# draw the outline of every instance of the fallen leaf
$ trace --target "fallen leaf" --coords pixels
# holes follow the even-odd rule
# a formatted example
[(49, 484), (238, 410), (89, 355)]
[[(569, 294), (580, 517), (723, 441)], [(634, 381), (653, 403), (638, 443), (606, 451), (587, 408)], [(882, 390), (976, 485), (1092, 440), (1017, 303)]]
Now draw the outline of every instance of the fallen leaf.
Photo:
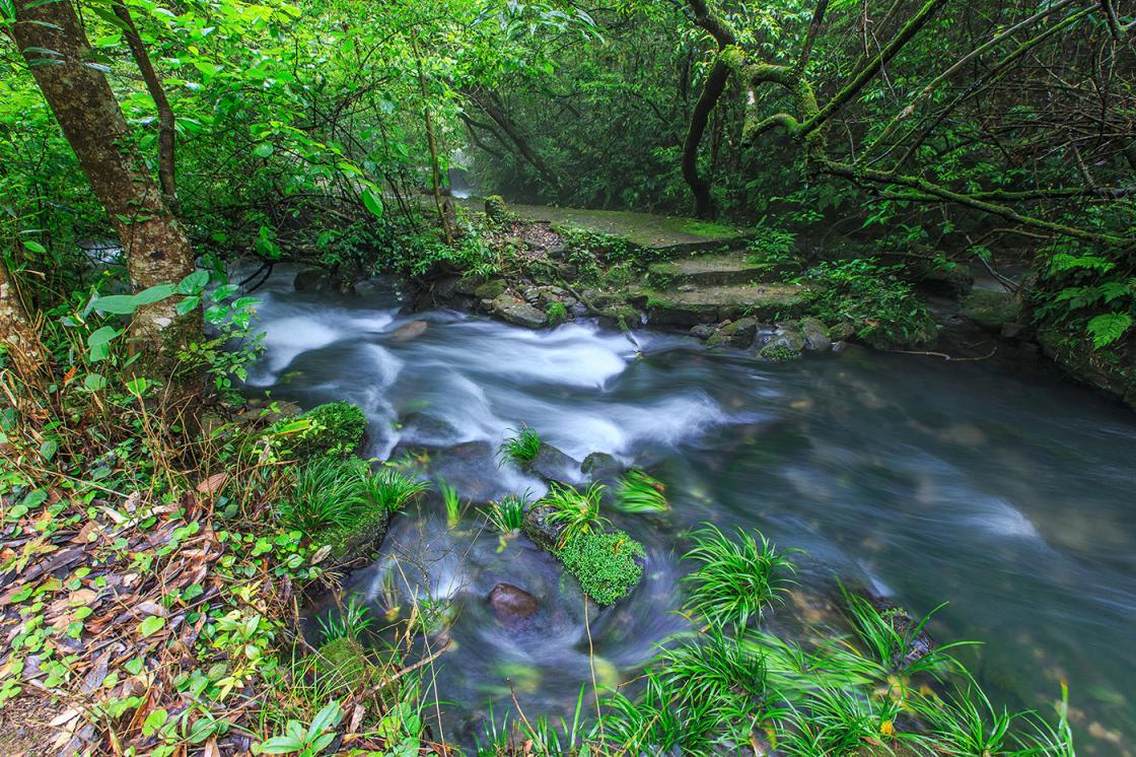
[(227, 481), (229, 477), (227, 473), (222, 472), (209, 477), (199, 483), (196, 487), (197, 492), (205, 494), (213, 494), (220, 490)]

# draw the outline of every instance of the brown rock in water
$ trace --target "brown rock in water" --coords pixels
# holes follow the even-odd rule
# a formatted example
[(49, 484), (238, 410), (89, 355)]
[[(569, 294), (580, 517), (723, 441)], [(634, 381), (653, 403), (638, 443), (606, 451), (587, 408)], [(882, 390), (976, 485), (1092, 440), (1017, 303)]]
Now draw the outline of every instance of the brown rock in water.
[(540, 607), (537, 599), (527, 592), (513, 585), (501, 582), (495, 585), (488, 596), (488, 601), (499, 621), (506, 625), (514, 625), (534, 615)]
[(427, 330), (428, 326), (427, 322), (422, 320), (415, 320), (403, 325), (393, 332), (392, 340), (398, 342), (404, 342), (409, 341), (420, 336)]

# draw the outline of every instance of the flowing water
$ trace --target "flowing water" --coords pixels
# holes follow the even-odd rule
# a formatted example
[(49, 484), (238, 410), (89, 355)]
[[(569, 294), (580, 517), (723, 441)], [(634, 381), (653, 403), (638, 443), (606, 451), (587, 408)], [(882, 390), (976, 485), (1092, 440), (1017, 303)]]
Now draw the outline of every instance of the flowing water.
[[(579, 323), (536, 332), (446, 310), (402, 316), (394, 292), (377, 288), (351, 300), (294, 293), (286, 276), (276, 276), (258, 294), (267, 352), (249, 380), (253, 388), (306, 405), (344, 399), (364, 407), (370, 420), (370, 454), (383, 457), (415, 447), (429, 447), (432, 470), (479, 503), (505, 492), (543, 491), (543, 484), (510, 466), (497, 467), (493, 450), (510, 429), (526, 424), (577, 461), (597, 450), (646, 468), (668, 484), (671, 513), (613, 518), (648, 547), (648, 567), (641, 587), (616, 607), (585, 617), (578, 587), (522, 536), (502, 543), (471, 510), (451, 531), (436, 499), (395, 519), (379, 562), (352, 575), (352, 585), (383, 610), (413, 594), (451, 601), (453, 647), (432, 666), (447, 738), (470, 743), (490, 706), (498, 719), (519, 704), (527, 716), (570, 714), (582, 684), (591, 692), (590, 635), (596, 680), (610, 685), (633, 677), (664, 637), (687, 626), (680, 616), (683, 532), (704, 521), (759, 530), (783, 547), (799, 548), (802, 587), (830, 587), (834, 576), (867, 585), (919, 614), (949, 600), (930, 628), (937, 639), (982, 639), (986, 644), (969, 657), (978, 676), (1008, 706), (1048, 709), (1064, 679), (1071, 685), (1073, 713), (1084, 753), (1124, 754), (1136, 736), (1136, 518), (1136, 415), (1114, 403), (1058, 380), (983, 363), (956, 363), (857, 350), (780, 365), (760, 363), (740, 351), (709, 351), (690, 338), (646, 332), (624, 335)], [(542, 607), (532, 626), (520, 633), (498, 625), (484, 598), (498, 580), (518, 585), (540, 599)]]

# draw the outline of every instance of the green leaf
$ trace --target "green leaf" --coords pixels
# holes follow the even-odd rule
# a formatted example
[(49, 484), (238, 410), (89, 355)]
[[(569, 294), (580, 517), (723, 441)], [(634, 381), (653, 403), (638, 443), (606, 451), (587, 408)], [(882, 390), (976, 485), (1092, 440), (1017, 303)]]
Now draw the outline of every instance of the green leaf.
[(288, 754), (300, 751), (304, 746), (301, 739), (289, 736), (282, 736), (269, 739), (262, 743), (260, 747), (261, 754)]
[(146, 617), (139, 625), (138, 629), (141, 637), (146, 638), (161, 630), (166, 625), (166, 619), (160, 616), (151, 615)]
[(195, 295), (193, 296), (186, 297), (177, 303), (175, 310), (177, 314), (183, 316), (198, 308), (201, 302), (200, 296)]
[(208, 283), (209, 279), (209, 272), (202, 270), (195, 270), (180, 281), (176, 288), (176, 293), (184, 295), (197, 295), (203, 290)]
[(88, 358), (91, 362), (98, 362), (109, 356), (109, 343), (122, 332), (110, 326), (103, 326), (87, 336)]
[(274, 144), (267, 142), (259, 144), (254, 148), (253, 153), (256, 157), (262, 158), (266, 158), (272, 155), (274, 151)]
[(168, 719), (168, 712), (164, 709), (156, 709), (147, 716), (142, 726), (142, 732), (144, 736), (148, 737), (152, 736), (159, 731)]
[(84, 388), (91, 392), (95, 392), (103, 390), (107, 384), (106, 378), (100, 374), (96, 373), (87, 373), (84, 378)]
[(58, 441), (51, 439), (47, 439), (40, 445), (40, 454), (46, 462), (52, 460), (58, 450)]
[(1133, 325), (1133, 317), (1127, 313), (1109, 313), (1096, 316), (1087, 323), (1087, 331), (1092, 336), (1094, 347), (1098, 349), (1113, 343), (1122, 337)]
[(175, 288), (172, 284), (160, 284), (133, 295), (113, 295), (96, 298), (93, 304), (94, 309), (99, 312), (122, 315), (131, 315), (140, 307), (158, 302), (174, 294)]
[(31, 240), (23, 241), (23, 246), (28, 250), (35, 253), (46, 253), (47, 251), (44, 245), (38, 242)]
[(371, 187), (365, 187), (362, 193), (362, 201), (365, 207), (377, 218), (383, 217), (383, 204), (379, 193)]

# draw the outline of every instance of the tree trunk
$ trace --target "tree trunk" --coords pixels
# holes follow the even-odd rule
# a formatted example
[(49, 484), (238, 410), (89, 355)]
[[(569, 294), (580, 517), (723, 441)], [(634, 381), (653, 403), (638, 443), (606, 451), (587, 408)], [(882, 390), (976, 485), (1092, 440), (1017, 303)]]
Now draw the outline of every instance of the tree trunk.
[(114, 0), (114, 14), (122, 21), (124, 36), (158, 112), (158, 128), (159, 160), (158, 175), (164, 201), (171, 212), (175, 214), (179, 212), (176, 190), (175, 171), (175, 117), (161, 81), (153, 66), (147, 51), (128, 8), (119, 0)]
[[(194, 256), (187, 237), (163, 200), (160, 189), (133, 148), (127, 124), (105, 76), (89, 63), (91, 50), (84, 31), (70, 1), (15, 0), (16, 21), (9, 32), (27, 62), (45, 98), (54, 113), (95, 194), (107, 212), (124, 248), (131, 283), (138, 290), (162, 283), (176, 283), (194, 270)], [(196, 312), (181, 317), (175, 312), (178, 297), (172, 297), (137, 310), (129, 334), (133, 347), (155, 357), (168, 357), (200, 331), (200, 313)]]
[(44, 353), (37, 329), (28, 316), (16, 290), (15, 285), (0, 255), (0, 344), (7, 348), (9, 359), (19, 375), (26, 381), (34, 381), (41, 376), (44, 363)]

